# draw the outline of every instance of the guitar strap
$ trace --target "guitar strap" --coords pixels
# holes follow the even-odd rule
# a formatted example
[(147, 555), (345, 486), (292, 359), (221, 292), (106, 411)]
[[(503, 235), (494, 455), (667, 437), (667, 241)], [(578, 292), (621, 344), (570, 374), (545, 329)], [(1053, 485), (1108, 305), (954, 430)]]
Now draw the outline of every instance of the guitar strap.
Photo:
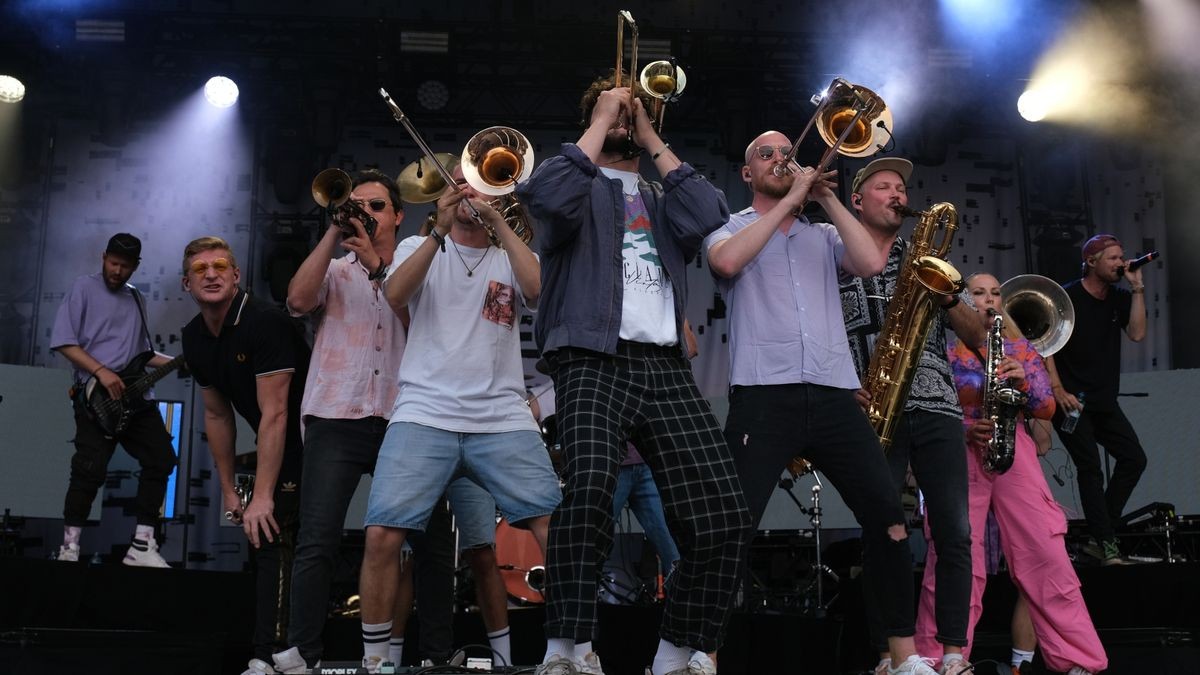
[(154, 350), (154, 345), (148, 329), (148, 323), (146, 311), (143, 299), (139, 290), (131, 284), (129, 286), (132, 292), (132, 295), (138, 307), (140, 317), (142, 321), (144, 338), (146, 338), (149, 349)]

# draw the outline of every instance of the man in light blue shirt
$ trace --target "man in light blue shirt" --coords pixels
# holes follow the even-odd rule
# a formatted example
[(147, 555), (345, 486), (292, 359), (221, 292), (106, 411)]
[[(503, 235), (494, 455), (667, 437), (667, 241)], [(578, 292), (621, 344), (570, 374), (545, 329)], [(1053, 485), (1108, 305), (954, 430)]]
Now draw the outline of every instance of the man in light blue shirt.
[[(804, 456), (827, 476), (854, 514), (863, 531), (866, 597), (880, 605), (893, 663), (901, 665), (894, 672), (933, 675), (934, 671), (915, 654), (912, 569), (903, 512), (875, 433), (854, 397), (859, 385), (846, 339), (838, 290), (838, 269), (859, 277), (881, 271), (885, 260), (860, 222), (836, 199), (832, 171), (818, 175), (814, 169), (783, 164), (792, 145), (784, 134), (768, 130), (748, 146), (742, 176), (754, 193), (751, 207), (732, 216), (729, 222), (706, 239), (707, 258), (729, 308), (731, 372), (730, 408), (725, 432), (755, 528), (782, 471), (794, 456)], [(810, 196), (819, 202), (834, 223), (811, 223), (799, 213)], [(787, 167), (782, 176), (775, 175), (776, 166)]]

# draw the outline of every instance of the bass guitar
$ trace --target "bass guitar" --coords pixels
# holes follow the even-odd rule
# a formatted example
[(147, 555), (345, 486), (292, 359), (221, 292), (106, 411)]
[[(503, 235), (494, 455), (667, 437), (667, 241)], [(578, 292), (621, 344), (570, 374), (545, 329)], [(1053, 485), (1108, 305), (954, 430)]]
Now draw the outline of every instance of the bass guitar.
[(104, 385), (94, 376), (82, 385), (82, 401), (91, 418), (109, 435), (113, 436), (122, 432), (132, 414), (153, 405), (152, 401), (145, 400), (144, 395), (154, 383), (184, 364), (184, 355), (177, 356), (165, 364), (147, 373), (144, 368), (155, 355), (154, 351), (147, 351), (138, 355), (124, 368), (116, 373), (125, 383), (124, 395), (119, 399), (113, 399)]

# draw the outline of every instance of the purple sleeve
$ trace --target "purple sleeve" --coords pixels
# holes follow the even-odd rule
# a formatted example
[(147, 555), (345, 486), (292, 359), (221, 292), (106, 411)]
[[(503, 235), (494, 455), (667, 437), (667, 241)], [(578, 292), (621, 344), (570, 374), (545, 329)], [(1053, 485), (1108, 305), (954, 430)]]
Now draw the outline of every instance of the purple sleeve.
[(50, 349), (57, 349), (64, 346), (80, 345), (79, 331), (83, 320), (85, 303), (81, 279), (76, 279), (58, 309), (52, 331)]
[(1029, 397), (1026, 407), (1027, 414), (1040, 419), (1049, 419), (1053, 416), (1056, 406), (1049, 377), (1042, 358), (1026, 339), (1021, 338), (1015, 341), (1008, 342), (1010, 356), (1019, 361), (1025, 372), (1023, 388)]

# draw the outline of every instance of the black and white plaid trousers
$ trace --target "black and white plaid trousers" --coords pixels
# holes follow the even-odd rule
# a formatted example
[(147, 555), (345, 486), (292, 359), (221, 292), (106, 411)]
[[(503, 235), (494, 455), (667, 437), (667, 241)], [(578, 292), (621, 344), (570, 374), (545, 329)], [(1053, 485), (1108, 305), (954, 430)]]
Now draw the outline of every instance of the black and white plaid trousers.
[(709, 405), (699, 393), (688, 363), (678, 348), (620, 341), (616, 356), (567, 347), (548, 356), (555, 383), (558, 429), (566, 461), (564, 498), (551, 518), (547, 556), (546, 636), (585, 642), (595, 638), (597, 618), (597, 578), (613, 544), (612, 502), (619, 466), (626, 452), (624, 440), (631, 440), (650, 467), (662, 499), (668, 525), (682, 558), (668, 580), (660, 637), (675, 644), (709, 652), (717, 649), (723, 637), (738, 579), (739, 561), (750, 521), (729, 449)]

